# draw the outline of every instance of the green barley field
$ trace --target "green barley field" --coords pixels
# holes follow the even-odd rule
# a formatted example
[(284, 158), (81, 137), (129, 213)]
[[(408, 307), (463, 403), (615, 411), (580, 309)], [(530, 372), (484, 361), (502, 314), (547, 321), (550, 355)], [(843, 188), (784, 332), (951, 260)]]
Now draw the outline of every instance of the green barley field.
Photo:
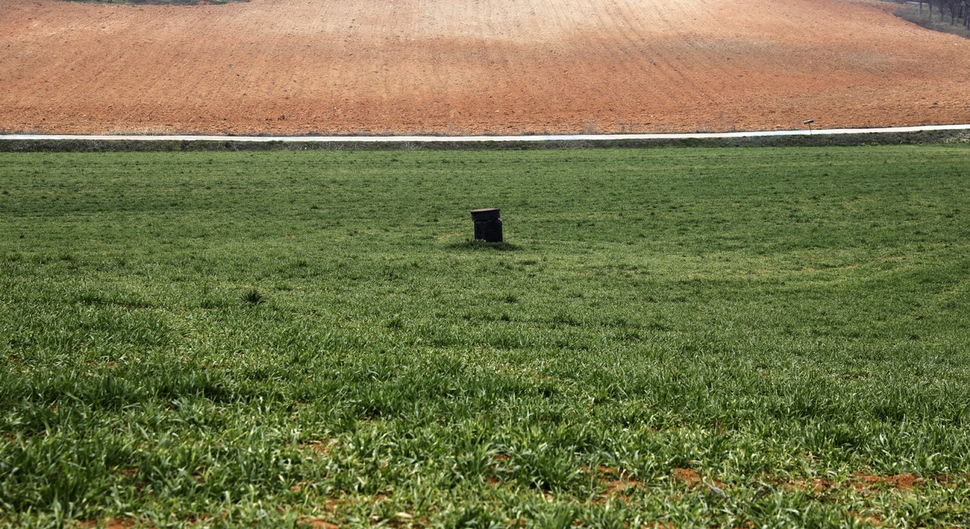
[[(745, 527), (970, 527), (970, 145), (904, 147), (677, 148), (493, 151), (368, 151), (0, 154), (0, 526), (49, 527)], [(506, 243), (474, 243), (470, 210), (501, 207)]]

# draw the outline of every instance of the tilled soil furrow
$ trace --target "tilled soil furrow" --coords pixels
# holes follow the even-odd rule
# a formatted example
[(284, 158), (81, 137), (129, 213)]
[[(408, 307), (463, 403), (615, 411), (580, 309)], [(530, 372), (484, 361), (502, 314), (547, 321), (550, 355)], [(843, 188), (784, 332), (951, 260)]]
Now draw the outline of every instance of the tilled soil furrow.
[(2, 0), (0, 10), (0, 131), (67, 133), (113, 132), (279, 134), (415, 133), (478, 134), (715, 130), (797, 128), (808, 117), (827, 127), (970, 122), (970, 41), (922, 29), (892, 16), (886, 4), (871, 0), (430, 0), (260, 0), (222, 5), (172, 7), (81, 4), (50, 0)]

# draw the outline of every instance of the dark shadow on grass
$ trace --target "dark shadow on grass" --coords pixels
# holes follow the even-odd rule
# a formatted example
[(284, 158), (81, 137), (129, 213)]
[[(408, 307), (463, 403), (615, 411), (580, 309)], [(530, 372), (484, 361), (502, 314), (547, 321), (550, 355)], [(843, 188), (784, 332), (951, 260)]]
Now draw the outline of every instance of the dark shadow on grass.
[(460, 242), (451, 243), (447, 246), (452, 249), (461, 250), (486, 251), (519, 251), (523, 249), (521, 246), (507, 242), (494, 243), (481, 240), (466, 239)]
[(265, 303), (267, 299), (265, 295), (255, 288), (251, 288), (245, 292), (240, 296), (241, 301), (245, 303), (253, 306), (258, 305)]

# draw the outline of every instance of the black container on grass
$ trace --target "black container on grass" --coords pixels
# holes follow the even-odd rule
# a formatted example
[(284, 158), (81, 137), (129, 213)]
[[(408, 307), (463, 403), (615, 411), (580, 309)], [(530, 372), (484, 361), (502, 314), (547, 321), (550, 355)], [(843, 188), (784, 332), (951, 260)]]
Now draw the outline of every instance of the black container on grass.
[(496, 208), (477, 209), (471, 212), (474, 224), (474, 235), (476, 240), (483, 240), (487, 242), (503, 242), (502, 221), (500, 217), (500, 210)]

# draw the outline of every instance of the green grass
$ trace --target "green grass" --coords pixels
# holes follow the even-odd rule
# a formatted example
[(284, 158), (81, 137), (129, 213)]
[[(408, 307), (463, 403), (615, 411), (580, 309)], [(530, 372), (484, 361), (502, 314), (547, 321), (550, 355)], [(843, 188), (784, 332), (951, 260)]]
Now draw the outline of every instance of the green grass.
[[(51, 526), (122, 521), (152, 526), (356, 526), (429, 527), (852, 526), (861, 525), (966, 527), (970, 522), (970, 170), (968, 145), (909, 147), (484, 151), (69, 153), (0, 154), (0, 525)], [(501, 207), (507, 244), (473, 244), (470, 209)]]

